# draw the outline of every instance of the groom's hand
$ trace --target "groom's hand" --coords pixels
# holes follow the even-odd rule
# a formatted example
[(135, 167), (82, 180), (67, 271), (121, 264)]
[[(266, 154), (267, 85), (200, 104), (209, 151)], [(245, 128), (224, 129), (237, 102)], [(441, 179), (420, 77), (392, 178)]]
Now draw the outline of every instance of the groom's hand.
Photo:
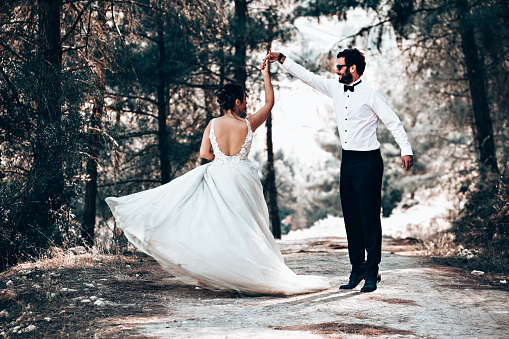
[(404, 155), (406, 156), (402, 156), (402, 166), (407, 172), (414, 164), (414, 160), (413, 156), (409, 155)]
[[(264, 59), (264, 63), (265, 61), (269, 61), (271, 63), (278, 61), (279, 58), (281, 53), (277, 52), (272, 52), (270, 51)], [(284, 58), (286, 57), (282, 56), (281, 63), (284, 63)]]

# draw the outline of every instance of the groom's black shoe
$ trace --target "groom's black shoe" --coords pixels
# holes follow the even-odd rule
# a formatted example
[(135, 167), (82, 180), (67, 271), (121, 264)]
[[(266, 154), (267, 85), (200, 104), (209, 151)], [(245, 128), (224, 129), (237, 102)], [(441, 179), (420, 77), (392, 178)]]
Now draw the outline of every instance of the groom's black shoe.
[(349, 282), (346, 284), (340, 286), (340, 289), (352, 289), (356, 287), (365, 277), (365, 275), (364, 273), (360, 273), (354, 272), (352, 271), (349, 278)]
[(363, 287), (361, 290), (361, 292), (372, 292), (376, 290), (377, 288), (377, 283), (381, 281), (381, 276), (379, 275), (370, 275), (366, 277), (364, 286)]

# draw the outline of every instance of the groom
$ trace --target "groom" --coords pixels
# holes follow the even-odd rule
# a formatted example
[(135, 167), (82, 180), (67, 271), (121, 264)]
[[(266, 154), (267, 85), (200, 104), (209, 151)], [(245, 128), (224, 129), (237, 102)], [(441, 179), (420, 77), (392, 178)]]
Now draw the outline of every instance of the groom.
[(286, 71), (322, 93), (332, 98), (342, 147), (342, 159), (340, 177), (340, 194), (348, 242), (349, 256), (352, 268), (348, 284), (340, 285), (340, 289), (354, 289), (362, 280), (366, 280), (360, 292), (371, 292), (377, 290), (377, 283), (380, 279), (378, 272), (378, 266), (381, 260), (381, 250), (382, 236), (380, 216), (381, 208), (381, 191), (383, 171), (383, 163), (380, 152), (380, 144), (377, 139), (376, 130), (379, 118), (392, 134), (401, 149), (402, 166), (407, 172), (414, 164), (411, 146), (401, 122), (396, 114), (391, 109), (380, 90), (360, 80), (366, 65), (364, 54), (356, 49), (346, 49), (337, 54), (337, 62), (335, 72), (338, 76), (338, 81), (321, 77), (309, 71), (281, 53), (271, 52), (263, 59), (272, 62), (278, 61)]

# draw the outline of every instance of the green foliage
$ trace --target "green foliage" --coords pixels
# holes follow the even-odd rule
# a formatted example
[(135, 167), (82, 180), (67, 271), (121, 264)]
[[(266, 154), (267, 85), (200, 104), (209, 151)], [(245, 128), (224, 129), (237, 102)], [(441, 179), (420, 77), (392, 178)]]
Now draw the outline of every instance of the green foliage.
[[(296, 192), (294, 162), (286, 158), (284, 153), (282, 150), (278, 150), (274, 155), (276, 184), (277, 190), (277, 200), (279, 215), (281, 222), (281, 234), (286, 234), (292, 229), (298, 228), (299, 221), (299, 211), (300, 203), (298, 199), (299, 192)], [(262, 159), (262, 155), (258, 152), (255, 156), (255, 160), (259, 163), (259, 167), (261, 175), (262, 186), (267, 177), (266, 161)], [(268, 191), (264, 188), (264, 195), (267, 200)]]
[(382, 2), (379, 0), (348, 0), (344, 1), (340, 0), (312, 0), (310, 1), (297, 1), (298, 6), (292, 13), (294, 18), (305, 16), (317, 17), (324, 16), (336, 16), (341, 20), (347, 20), (347, 11), (356, 8), (371, 9), (375, 10)]
[(317, 140), (321, 148), (332, 155), (332, 159), (329, 159), (325, 164), (324, 168), (319, 170), (312, 178), (311, 174), (305, 181), (309, 183), (307, 187), (311, 194), (309, 204), (306, 208), (307, 224), (312, 225), (317, 221), (325, 218), (330, 215), (333, 216), (342, 216), (339, 179), (340, 177), (340, 165), (342, 150), (335, 121), (330, 114), (329, 120), (324, 124), (331, 127), (335, 137), (331, 140)]
[[(20, 260), (36, 257), (50, 246), (61, 245), (70, 239), (69, 235), (74, 224), (72, 210), (76, 196), (81, 193), (81, 188), (76, 179), (81, 159), (81, 149), (80, 142), (83, 138), (83, 101), (90, 89), (90, 75), (86, 69), (76, 69), (58, 75), (62, 95), (61, 116), (57, 119), (51, 119), (41, 113), (37, 105), (39, 101), (38, 94), (32, 84), (38, 81), (34, 76), (38, 67), (37, 62), (19, 62), (6, 65), (4, 60), (5, 77), (10, 81), (0, 83), (0, 148), (2, 160), (2, 179), (0, 183), (0, 251), (1, 255), (0, 270)], [(15, 91), (16, 98), (11, 97)]]
[(403, 196), (403, 188), (399, 185), (397, 185), (399, 177), (398, 172), (385, 173), (383, 177), (382, 194), (381, 204), (382, 206), (382, 213), (383, 217), (389, 217), (398, 204), (402, 200)]
[(312, 192), (312, 196), (310, 204), (306, 209), (307, 221), (310, 226), (317, 221), (325, 218), (330, 215), (333, 216), (342, 216), (341, 203), (339, 188), (339, 166), (336, 166), (336, 171), (333, 167), (323, 177), (323, 181), (311, 186), (307, 188)]
[(467, 202), (453, 222), (455, 241), (465, 247), (476, 251), (475, 263), (479, 269), (495, 273), (509, 274), (509, 186), (507, 180), (486, 177), (481, 180), (477, 178), (464, 181), (464, 187), (468, 187), (466, 194)]

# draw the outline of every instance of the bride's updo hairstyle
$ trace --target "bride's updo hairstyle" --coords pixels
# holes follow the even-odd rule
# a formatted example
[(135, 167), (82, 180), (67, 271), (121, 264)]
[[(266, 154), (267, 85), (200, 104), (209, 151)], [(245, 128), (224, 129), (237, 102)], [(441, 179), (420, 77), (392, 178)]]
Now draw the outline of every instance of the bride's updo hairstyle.
[(237, 84), (227, 84), (216, 91), (217, 102), (218, 102), (221, 108), (225, 111), (233, 109), (236, 100), (238, 99), (242, 102), (244, 99), (244, 94), (245, 92), (243, 87)]

